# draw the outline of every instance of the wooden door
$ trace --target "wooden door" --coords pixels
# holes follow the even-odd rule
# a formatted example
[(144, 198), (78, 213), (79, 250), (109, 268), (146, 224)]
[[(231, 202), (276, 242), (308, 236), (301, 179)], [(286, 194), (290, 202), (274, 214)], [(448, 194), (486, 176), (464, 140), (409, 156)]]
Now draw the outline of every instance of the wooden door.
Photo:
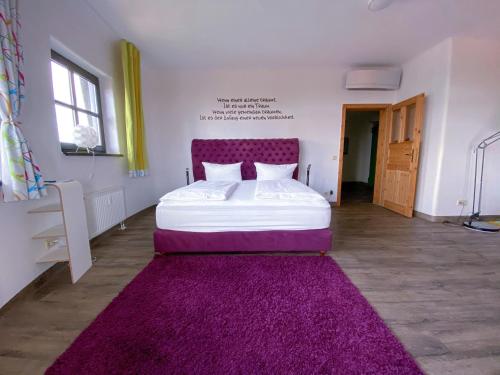
[(385, 159), (385, 165), (383, 187), (383, 206), (407, 217), (412, 217), (414, 208), (421, 138), (421, 133), (423, 124), (424, 102), (425, 96), (422, 94), (396, 104), (392, 106), (389, 112), (390, 118), (390, 125), (386, 134), (387, 156)]

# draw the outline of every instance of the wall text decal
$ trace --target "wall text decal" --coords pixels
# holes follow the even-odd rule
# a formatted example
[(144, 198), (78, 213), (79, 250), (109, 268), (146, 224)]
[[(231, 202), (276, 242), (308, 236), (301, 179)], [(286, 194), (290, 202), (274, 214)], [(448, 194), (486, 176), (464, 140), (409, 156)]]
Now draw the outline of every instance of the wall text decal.
[(282, 110), (276, 107), (277, 101), (275, 97), (271, 98), (267, 97), (260, 97), (256, 98), (252, 97), (225, 98), (217, 97), (217, 103), (221, 106), (217, 109), (212, 109), (211, 113), (200, 114), (199, 120), (204, 121), (246, 121), (250, 120), (254, 121), (287, 120), (293, 120), (295, 115), (286, 113)]

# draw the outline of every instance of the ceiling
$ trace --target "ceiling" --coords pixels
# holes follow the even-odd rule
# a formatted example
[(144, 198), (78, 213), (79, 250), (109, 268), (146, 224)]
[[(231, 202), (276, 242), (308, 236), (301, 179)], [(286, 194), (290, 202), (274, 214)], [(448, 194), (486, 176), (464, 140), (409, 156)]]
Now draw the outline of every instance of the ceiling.
[(369, 65), (396, 65), (404, 62), (449, 36), (462, 35), (500, 40), (500, 0), (395, 0), (391, 6), (379, 12), (372, 12), (367, 9), (367, 0), (123, 0), (86, 0), (105, 21), (122, 36), (135, 43), (147, 59), (161, 66), (176, 68), (234, 67), (317, 66), (346, 65), (350, 66)]

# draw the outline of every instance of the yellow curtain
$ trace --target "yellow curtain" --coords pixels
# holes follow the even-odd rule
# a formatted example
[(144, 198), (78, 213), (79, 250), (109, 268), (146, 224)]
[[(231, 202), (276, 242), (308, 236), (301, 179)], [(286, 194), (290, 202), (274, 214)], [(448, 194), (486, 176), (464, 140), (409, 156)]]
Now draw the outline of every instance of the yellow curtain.
[(132, 177), (139, 177), (147, 175), (148, 164), (147, 159), (145, 143), (141, 87), (141, 78), (140, 69), (141, 65), (140, 58), (140, 51), (131, 43), (125, 40), (121, 40), (121, 52), (124, 77), (125, 107), (125, 116), (128, 164), (129, 168), (129, 175)]

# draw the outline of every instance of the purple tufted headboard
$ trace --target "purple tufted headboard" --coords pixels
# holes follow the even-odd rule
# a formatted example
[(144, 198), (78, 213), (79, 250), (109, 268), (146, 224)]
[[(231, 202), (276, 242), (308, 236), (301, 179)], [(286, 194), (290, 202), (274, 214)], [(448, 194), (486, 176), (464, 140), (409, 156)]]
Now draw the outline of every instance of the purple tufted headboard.
[[(228, 164), (243, 161), (241, 169), (243, 180), (247, 180), (256, 179), (256, 170), (253, 162), (259, 162), (271, 164), (290, 164), (299, 162), (299, 142), (298, 138), (292, 138), (288, 139), (212, 139), (208, 140), (198, 139), (193, 139), (191, 147), (194, 180), (205, 180), (205, 174), (202, 162), (207, 162), (223, 164)], [(298, 167), (294, 171), (293, 178), (298, 180)]]

